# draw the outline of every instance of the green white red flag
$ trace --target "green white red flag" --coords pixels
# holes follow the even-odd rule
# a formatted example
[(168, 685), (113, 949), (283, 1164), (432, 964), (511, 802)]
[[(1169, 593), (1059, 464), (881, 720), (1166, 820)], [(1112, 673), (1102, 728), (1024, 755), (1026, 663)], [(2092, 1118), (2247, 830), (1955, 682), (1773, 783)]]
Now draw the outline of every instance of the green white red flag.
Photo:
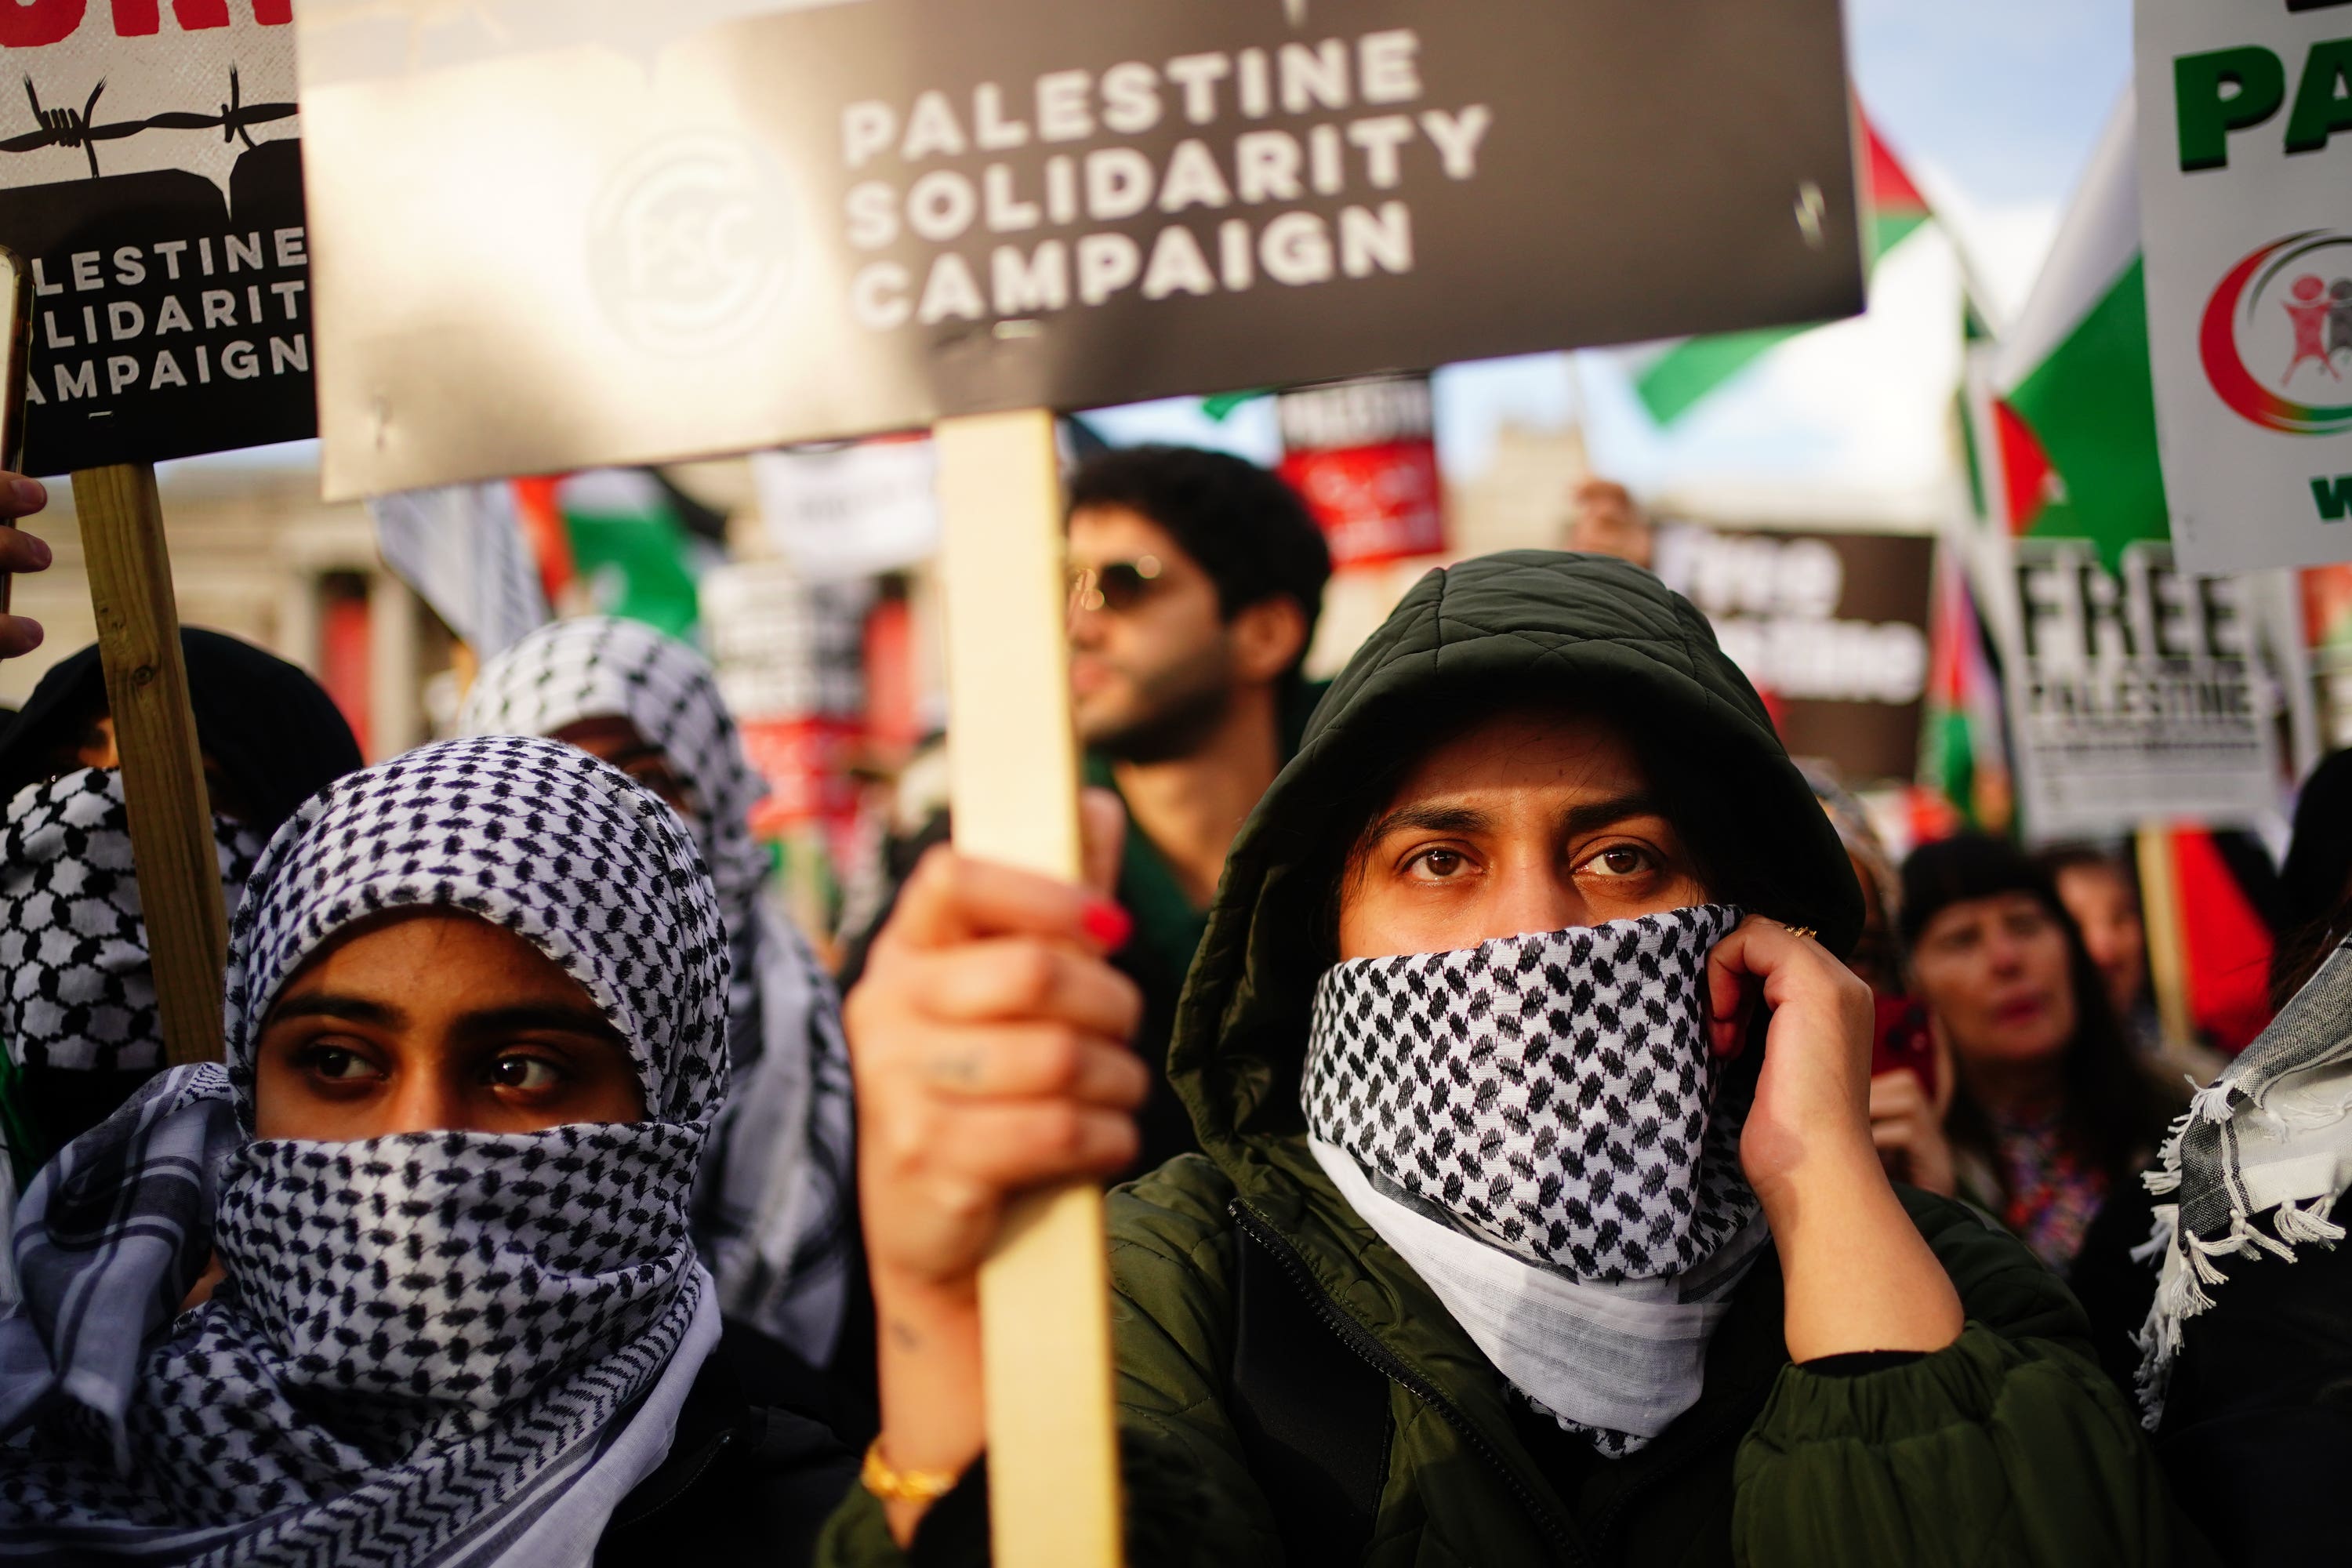
[(2128, 91), (2105, 132), (2029, 300), (2000, 346), (1993, 374), (1991, 415), (2002, 479), (1991, 501), (2013, 534), (2090, 540), (2111, 568), (2130, 542), (2168, 538), (2168, 512), (2158, 450), (2140, 239), (2140, 204), (2135, 161), (2135, 111)]
[[(1634, 390), (1651, 415), (1661, 426), (1670, 425), (1775, 347), (1816, 328), (1815, 323), (1690, 338), (1670, 343), (1634, 371)], [(1863, 193), (1865, 208), (1866, 262), (1871, 265), (1934, 217), (1929, 205), (1859, 107), (1855, 110), (1857, 132), (1864, 147)]]

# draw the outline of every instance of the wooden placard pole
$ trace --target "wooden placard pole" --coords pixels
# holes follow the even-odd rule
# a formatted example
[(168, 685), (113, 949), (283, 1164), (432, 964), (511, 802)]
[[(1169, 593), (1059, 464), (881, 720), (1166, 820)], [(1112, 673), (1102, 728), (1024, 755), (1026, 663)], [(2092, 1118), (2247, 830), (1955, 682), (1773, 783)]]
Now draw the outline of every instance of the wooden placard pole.
[(223, 988), (227, 928), (208, 795), (191, 704), (159, 497), (152, 465), (124, 464), (76, 472), (73, 488), (128, 808), (130, 831), (166, 1055), (173, 1066), (220, 1059), (223, 1054)]
[[(945, 616), (950, 704), (950, 773), (955, 841), (961, 852), (1074, 880), (1082, 871), (1077, 801), (1079, 755), (1069, 707), (1061, 486), (1055, 422), (1049, 412), (1033, 411), (946, 420), (935, 430), (944, 528)], [(1104, 1202), (1097, 1187), (1080, 1182), (1017, 1203), (981, 1277), (993, 1561), (1024, 1568), (1118, 1568), (1123, 1551), (1113, 1395)]]
[(2153, 823), (2143, 826), (2135, 836), (2151, 987), (2167, 1045), (2196, 1044), (2189, 995), (2187, 940), (2172, 835), (2165, 826)]

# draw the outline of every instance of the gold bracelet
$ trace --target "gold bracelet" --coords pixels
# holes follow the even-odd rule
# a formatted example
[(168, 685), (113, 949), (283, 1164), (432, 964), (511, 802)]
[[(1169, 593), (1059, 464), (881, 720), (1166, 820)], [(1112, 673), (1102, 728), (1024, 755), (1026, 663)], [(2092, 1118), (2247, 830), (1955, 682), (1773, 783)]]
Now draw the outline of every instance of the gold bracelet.
[(883, 1455), (881, 1436), (877, 1436), (867, 1449), (861, 1472), (861, 1483), (869, 1493), (885, 1502), (908, 1502), (928, 1505), (953, 1491), (961, 1476), (945, 1472), (899, 1471), (891, 1467)]

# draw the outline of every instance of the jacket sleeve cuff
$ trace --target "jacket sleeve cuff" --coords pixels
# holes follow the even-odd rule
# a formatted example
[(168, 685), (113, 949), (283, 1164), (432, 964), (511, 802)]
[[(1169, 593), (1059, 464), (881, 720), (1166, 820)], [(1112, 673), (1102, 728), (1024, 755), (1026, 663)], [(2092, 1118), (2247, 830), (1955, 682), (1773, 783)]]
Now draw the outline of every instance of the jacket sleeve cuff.
[(1953, 1343), (1938, 1351), (1855, 1374), (1835, 1365), (1816, 1372), (1801, 1363), (1782, 1370), (1756, 1432), (1776, 1447), (1788, 1447), (1832, 1436), (1883, 1444), (1961, 1424), (1979, 1424), (1991, 1416), (2005, 1381), (2015, 1368), (2035, 1358), (2033, 1352), (1973, 1321)]
[(814, 1560), (820, 1568), (978, 1568), (990, 1561), (990, 1530), (985, 1456), (967, 1470), (955, 1488), (927, 1510), (909, 1547), (902, 1551), (890, 1532), (883, 1505), (861, 1485), (853, 1484), (843, 1504), (831, 1516), (819, 1540)]

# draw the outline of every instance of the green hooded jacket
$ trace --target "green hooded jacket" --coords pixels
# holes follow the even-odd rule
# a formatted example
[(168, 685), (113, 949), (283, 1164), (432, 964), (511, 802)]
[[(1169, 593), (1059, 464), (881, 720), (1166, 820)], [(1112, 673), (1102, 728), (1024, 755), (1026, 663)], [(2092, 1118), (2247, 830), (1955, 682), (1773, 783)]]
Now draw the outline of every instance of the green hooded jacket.
[[(1861, 923), (1860, 894), (1834, 832), (1778, 742), (1763, 707), (1695, 609), (1644, 572), (1601, 558), (1521, 551), (1476, 560), (1423, 578), (1334, 684), (1307, 739), (1237, 841), (1182, 1003), (1169, 1069), (1194, 1115), (1203, 1147), (1110, 1196), (1114, 1331), (1131, 1564), (1238, 1568), (1286, 1561), (1274, 1497), (1255, 1475), (1231, 1408), (1242, 1249), (1264, 1248), (1335, 1341), (1386, 1376), (1386, 1460), (1364, 1563), (1381, 1564), (2096, 1564), (2206, 1560), (2181, 1530), (2137, 1421), (2090, 1357), (2081, 1310), (2022, 1246), (1959, 1205), (1907, 1192), (1905, 1204), (1958, 1287), (1969, 1323), (1957, 1343), (1925, 1357), (1857, 1357), (1870, 1370), (1810, 1371), (1788, 1363), (1777, 1266), (1768, 1256), (1752, 1269), (1710, 1345), (1701, 1399), (1644, 1448), (1612, 1461), (1541, 1427), (1421, 1279), (1346, 1204), (1308, 1152), (1298, 1098), (1311, 992), (1327, 953), (1334, 831), (1468, 704), (1522, 696), (1601, 702), (1632, 728), (1652, 770), (1699, 768), (1707, 801), (1751, 858), (1744, 885), (1771, 889), (1770, 916), (1813, 928), (1842, 952)], [(977, 1476), (928, 1515), (910, 1556), (917, 1563), (985, 1562), (985, 1507)], [(858, 1490), (831, 1522), (819, 1560), (836, 1564), (900, 1563), (877, 1503)]]

